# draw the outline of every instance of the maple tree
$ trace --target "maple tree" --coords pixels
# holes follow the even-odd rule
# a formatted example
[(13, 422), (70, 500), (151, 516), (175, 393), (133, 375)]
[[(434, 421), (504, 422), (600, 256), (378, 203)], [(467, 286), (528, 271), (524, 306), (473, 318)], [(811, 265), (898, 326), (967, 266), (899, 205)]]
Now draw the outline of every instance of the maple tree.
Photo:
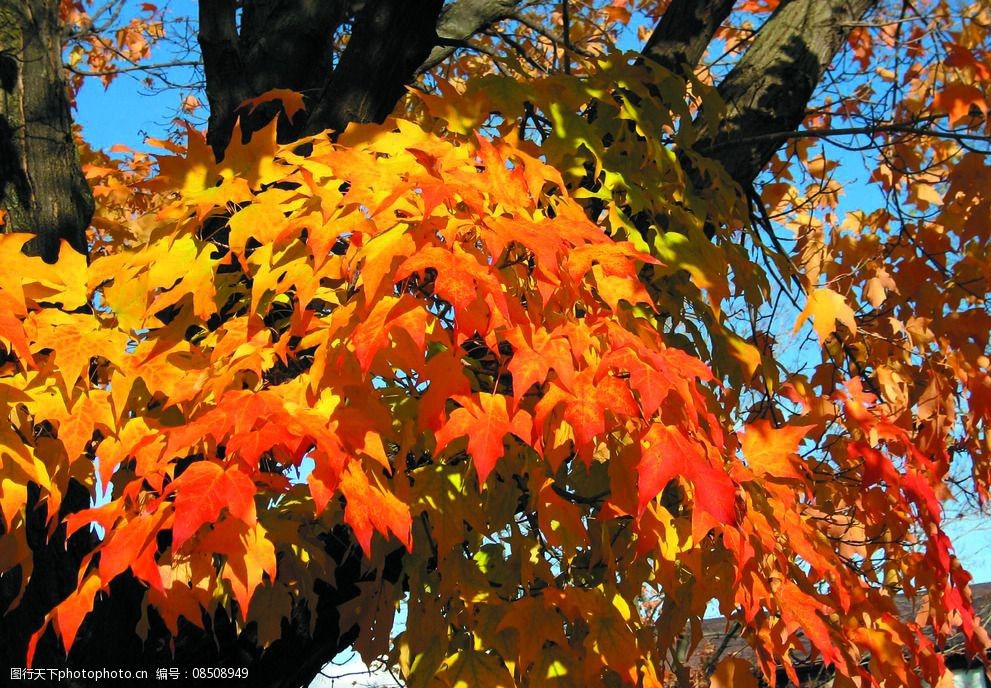
[[(968, 489), (984, 500), (991, 478), (989, 455), (988, 170), (989, 10), (981, 4), (792, 1), (276, 3), (215, 0), (199, 8), (210, 127), (122, 159), (81, 145), (81, 167), (97, 204), (91, 222), (82, 197), (71, 210), (90, 225), (83, 246), (76, 229), (25, 217), (33, 198), (5, 196), (0, 277), (0, 383), (6, 416), (0, 428), (0, 568), (9, 664), (247, 666), (256, 685), (304, 685), (340, 650), (353, 644), (367, 660), (388, 656), (410, 685), (634, 685), (751, 684), (812, 659), (831, 667), (837, 685), (936, 685), (947, 678), (938, 645), (959, 630), (974, 655), (989, 647), (944, 526), (944, 501), (963, 472)], [(66, 60), (112, 77), (114, 60), (141, 60), (162, 29), (151, 6), (112, 49), (83, 30)], [(713, 601), (754, 651), (757, 666), (713, 656), (702, 676), (689, 671), (706, 609)], [(852, 158), (818, 144), (825, 139), (855, 146), (862, 136), (878, 210), (844, 209), (840, 174)], [(61, 26), (89, 27), (88, 2), (62, 2)], [(640, 23), (642, 52), (619, 51), (620, 36)], [(895, 593), (918, 599), (919, 618), (899, 618)], [(37, 83), (64, 90), (61, 73), (48, 70)], [(27, 170), (44, 164), (8, 142)], [(17, 7), (0, 2), (7, 30)], [(57, 157), (71, 174), (74, 151)]]

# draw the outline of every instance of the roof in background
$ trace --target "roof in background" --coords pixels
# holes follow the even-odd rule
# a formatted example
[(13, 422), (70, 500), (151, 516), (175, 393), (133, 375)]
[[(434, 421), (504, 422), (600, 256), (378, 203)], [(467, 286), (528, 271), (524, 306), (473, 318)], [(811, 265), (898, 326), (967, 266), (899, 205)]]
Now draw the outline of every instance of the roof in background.
[[(736, 656), (753, 661), (755, 656), (749, 644), (737, 633), (730, 638), (725, 638), (733, 623), (721, 617), (702, 621), (701, 647), (709, 646), (715, 650), (726, 644), (720, 655), (721, 658)], [(991, 630), (991, 582), (970, 585), (975, 610), (985, 628)], [(898, 595), (894, 600), (902, 618), (915, 618), (923, 603), (922, 595), (912, 600), (904, 595)], [(949, 639), (943, 650), (948, 659), (956, 659), (957, 663), (970, 664), (964, 653), (964, 645), (962, 636), (958, 634)], [(796, 661), (795, 666), (801, 676), (817, 672), (821, 669), (821, 663), (817, 661), (801, 663)], [(700, 665), (705, 659), (700, 653), (696, 653), (693, 664)], [(783, 686), (787, 681), (780, 681)]]

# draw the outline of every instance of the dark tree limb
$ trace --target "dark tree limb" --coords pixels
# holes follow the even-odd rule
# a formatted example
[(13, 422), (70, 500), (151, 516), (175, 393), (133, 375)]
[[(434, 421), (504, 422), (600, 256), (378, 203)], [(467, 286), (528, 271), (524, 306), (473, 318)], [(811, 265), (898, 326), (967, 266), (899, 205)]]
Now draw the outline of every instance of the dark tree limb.
[(809, 101), (827, 68), (842, 47), (853, 24), (861, 20), (867, 12), (877, 4), (877, 0), (793, 0), (782, 4), (763, 26), (747, 51), (718, 87), (719, 93), (727, 104), (725, 116), (719, 121), (704, 121), (696, 150), (720, 162), (737, 182), (745, 186), (750, 184), (780, 146), (783, 139), (763, 135), (795, 131), (805, 118)]
[[(436, 43), (436, 29), (443, 0), (425, 0), (421, 2), (332, 0), (218, 0), (200, 3), (200, 40), (210, 109), (207, 139), (219, 159), (229, 143), (235, 123), (240, 119), (242, 137), (246, 139), (280, 112), (277, 103), (265, 104), (253, 111), (241, 107), (244, 101), (279, 87), (303, 93), (308, 109), (289, 122), (283, 115), (278, 124), (278, 139), (284, 143), (326, 129), (342, 130), (351, 122), (381, 121), (388, 115)], [(347, 46), (335, 64), (335, 33), (350, 19), (351, 27)], [(243, 7), (238, 24), (238, 6)]]
[(219, 159), (228, 145), (237, 115), (237, 109), (244, 100), (250, 97), (244, 67), (239, 48), (239, 39), (236, 22), (237, 0), (213, 0), (199, 3), (199, 33), (198, 38), (203, 58), (206, 89), (210, 113), (208, 122), (207, 141)]
[(356, 17), (350, 38), (338, 64), (326, 85), (306, 125), (306, 133), (314, 134), (326, 129), (341, 131), (351, 122), (381, 122), (389, 115), (418, 67), (426, 60), (437, 39), (436, 28), (443, 0), (423, 0), (414, 3), (407, 0), (381, 0), (367, 5)]
[[(208, 126), (208, 141), (219, 159), (229, 143), (235, 122), (240, 119), (243, 140), (267, 124), (280, 112), (277, 103), (263, 104), (253, 111), (240, 107), (244, 101), (276, 88), (290, 89), (302, 93), (312, 102), (320, 92), (333, 68), (335, 33), (357, 3), (344, 0), (248, 0), (242, 3), (239, 32), (236, 18), (237, 0), (200, 2), (200, 29), (199, 40), (202, 52), (210, 114)], [(279, 123), (278, 135), (281, 142), (292, 141), (301, 135), (306, 116), (301, 115), (291, 122), (282, 117)]]
[(679, 72), (686, 67), (694, 69), (700, 62), (717, 29), (729, 15), (734, 5), (734, 0), (673, 0), (658, 23), (642, 50), (643, 55), (671, 71)]
[(85, 180), (72, 134), (72, 123), (61, 57), (62, 42), (57, 0), (0, 0), (0, 209), (6, 211), (6, 222), (1, 231), (32, 233), (38, 235), (25, 246), (25, 251), (52, 263), (57, 259), (61, 240), (66, 240), (77, 252), (87, 253), (86, 231), (94, 210), (92, 194)]
[(426, 72), (445, 60), (468, 39), (484, 31), (494, 24), (513, 15), (517, 8), (522, 4), (523, 0), (458, 0), (445, 5), (440, 15), (436, 31), (442, 43), (434, 47), (425, 61), (417, 69), (418, 73)]

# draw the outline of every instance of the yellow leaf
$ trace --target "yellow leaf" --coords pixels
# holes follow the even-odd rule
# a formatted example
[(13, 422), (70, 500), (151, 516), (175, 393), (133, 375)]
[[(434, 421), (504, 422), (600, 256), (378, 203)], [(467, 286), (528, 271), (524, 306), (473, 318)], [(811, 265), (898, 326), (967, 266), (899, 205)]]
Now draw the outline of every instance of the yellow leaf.
[(476, 688), (482, 686), (487, 688), (512, 687), (516, 685), (508, 671), (495, 656), (470, 650), (460, 651), (446, 660), (443, 675), (449, 688)]
[(736, 657), (731, 657), (723, 660), (719, 663), (710, 679), (710, 688), (757, 688), (757, 682), (752, 672), (750, 664), (743, 659)]
[(857, 325), (854, 312), (842, 295), (828, 288), (820, 288), (812, 292), (809, 296), (805, 307), (800, 314), (793, 330), (798, 331), (806, 320), (813, 318), (813, 325), (821, 344), (835, 331), (836, 322), (840, 322), (852, 331), (856, 331)]

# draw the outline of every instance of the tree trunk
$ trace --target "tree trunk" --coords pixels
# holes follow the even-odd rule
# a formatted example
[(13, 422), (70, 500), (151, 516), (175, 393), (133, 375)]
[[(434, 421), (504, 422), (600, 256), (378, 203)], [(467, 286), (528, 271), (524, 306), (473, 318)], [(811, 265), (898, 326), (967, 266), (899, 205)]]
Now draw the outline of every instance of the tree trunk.
[[(243, 140), (268, 123), (278, 113), (278, 104), (264, 104), (251, 113), (241, 103), (278, 87), (303, 93), (308, 108), (291, 122), (280, 115), (278, 138), (283, 143), (327, 129), (341, 131), (351, 122), (381, 121), (388, 115), (437, 42), (436, 30), (443, 0), (429, 0), (413, 3), (402, 0), (383, 0), (374, 3), (340, 0), (218, 0), (200, 3), (200, 43), (203, 56), (210, 113), (207, 139), (218, 158), (222, 158), (239, 117)], [(334, 64), (335, 33), (350, 17), (351, 31), (347, 46)], [(243, 7), (238, 26), (237, 9)]]
[(353, 31), (339, 63), (329, 79), (306, 125), (306, 133), (313, 134), (325, 129), (341, 131), (351, 122), (381, 122), (390, 114), (410, 81), (437, 41), (436, 27), (443, 0), (429, 0), (413, 3), (403, 0), (383, 0), (368, 5), (355, 19)]
[(56, 262), (63, 238), (78, 252), (87, 253), (85, 232), (93, 213), (93, 198), (82, 172), (73, 137), (68, 97), (62, 69), (61, 42), (57, 0), (0, 0), (0, 208), (7, 213), (2, 231), (32, 233), (38, 235), (24, 248), (29, 254), (42, 256), (46, 262)]
[[(252, 112), (240, 106), (244, 101), (276, 88), (290, 89), (302, 93), (310, 104), (317, 98), (333, 68), (334, 36), (353, 3), (342, 0), (248, 0), (244, 2), (238, 30), (237, 10), (240, 3), (234, 0), (212, 0), (199, 5), (200, 26), (199, 41), (203, 57), (210, 112), (207, 139), (218, 158), (222, 158), (237, 120), (244, 140), (271, 121), (278, 113), (278, 103), (263, 104)], [(305, 112), (290, 122), (281, 115), (278, 134), (281, 143), (299, 138), (305, 121)]]

